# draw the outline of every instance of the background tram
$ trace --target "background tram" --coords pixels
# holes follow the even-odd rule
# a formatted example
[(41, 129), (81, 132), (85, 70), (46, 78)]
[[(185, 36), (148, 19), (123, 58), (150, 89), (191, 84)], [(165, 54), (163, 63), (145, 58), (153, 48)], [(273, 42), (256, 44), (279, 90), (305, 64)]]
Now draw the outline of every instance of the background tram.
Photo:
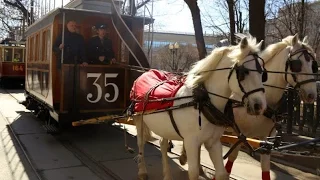
[(25, 57), (26, 51), (25, 42), (21, 42), (9, 41), (9, 42), (4, 44), (0, 44), (0, 85), (3, 87), (8, 87), (8, 85), (23, 85), (25, 80)]
[[(142, 73), (128, 69), (126, 65), (131, 65), (144, 64), (144, 67), (148, 67), (148, 62), (138, 62), (132, 55), (126, 47), (134, 44), (133, 42), (129, 42), (131, 32), (137, 40), (139, 45), (142, 46), (143, 40), (143, 32), (144, 24), (150, 23), (151, 19), (121, 15), (121, 18), (117, 20), (112, 14), (102, 13), (98, 11), (69, 8), (59, 8), (54, 10), (30, 26), (26, 32), (27, 46), (26, 75), (25, 86), (26, 102), (23, 103), (28, 109), (33, 110), (36, 116), (47, 120), (52, 118), (58, 122), (62, 127), (71, 125), (71, 122), (110, 114), (121, 114), (129, 104), (129, 93), (134, 80)], [(96, 65), (90, 64), (86, 66), (81, 66), (73, 64), (61, 64), (61, 71), (57, 70), (57, 58), (52, 51), (53, 44), (56, 39), (63, 29), (63, 22), (67, 22), (72, 19), (76, 21), (78, 25), (78, 33), (82, 35), (87, 43), (89, 38), (93, 36), (92, 28), (97, 22), (102, 22), (108, 25), (108, 36), (112, 41), (117, 63), (109, 65)], [(130, 29), (130, 34), (126, 32), (125, 26)]]

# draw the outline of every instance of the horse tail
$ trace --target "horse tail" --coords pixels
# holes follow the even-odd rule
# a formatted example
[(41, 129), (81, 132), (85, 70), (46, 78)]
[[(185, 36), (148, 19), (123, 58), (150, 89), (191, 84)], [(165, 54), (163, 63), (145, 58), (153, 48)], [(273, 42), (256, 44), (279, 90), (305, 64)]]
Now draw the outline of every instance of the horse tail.
[(187, 162), (187, 157), (184, 145), (183, 144), (181, 151), (181, 155), (179, 157), (179, 161), (181, 165), (185, 165)]

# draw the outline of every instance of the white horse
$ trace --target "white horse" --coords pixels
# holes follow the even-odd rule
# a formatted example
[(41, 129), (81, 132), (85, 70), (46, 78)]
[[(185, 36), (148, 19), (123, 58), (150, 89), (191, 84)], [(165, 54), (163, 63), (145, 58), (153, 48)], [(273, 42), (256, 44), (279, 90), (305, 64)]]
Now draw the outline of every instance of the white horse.
[[(298, 34), (286, 37), (280, 42), (268, 46), (265, 50), (261, 52), (260, 57), (264, 59), (266, 68), (268, 71), (289, 72), (312, 73), (316, 73), (316, 64), (314, 61), (315, 54), (312, 48), (308, 44), (306, 36), (301, 43), (298, 39)], [(279, 88), (265, 86), (266, 90), (267, 103), (270, 108), (277, 111), (281, 98), (288, 83), (299, 90), (301, 98), (305, 103), (313, 103), (316, 97), (317, 97), (316, 84), (312, 75), (294, 75), (278, 73), (268, 73), (269, 78), (265, 85), (271, 85)], [(246, 137), (257, 138), (264, 141), (269, 136), (276, 136), (275, 124), (275, 120), (262, 115), (258, 116), (252, 116), (247, 114), (246, 109), (247, 108), (239, 107), (233, 109), (234, 119), (240, 130)], [(261, 154), (262, 180), (270, 180), (270, 154)], [(237, 157), (241, 147), (239, 144), (228, 157), (228, 160), (225, 166), (228, 173), (231, 173), (232, 166)], [(186, 164), (186, 156), (183, 150), (180, 159), (180, 164)], [(242, 99), (237, 95), (232, 93), (231, 98), (234, 99)], [(231, 128), (226, 130), (235, 133)]]
[[(233, 92), (244, 98), (248, 113), (254, 115), (263, 114), (266, 108), (266, 101), (263, 89), (261, 67), (261, 63), (253, 53), (259, 52), (262, 42), (256, 44), (256, 39), (250, 36), (243, 38), (237, 46), (223, 47), (217, 48), (209, 55), (195, 64), (187, 75), (185, 84), (177, 91), (175, 97), (185, 97), (193, 95), (193, 90), (198, 88), (199, 85), (203, 84), (208, 93), (210, 103), (215, 106), (218, 110), (223, 111), (227, 101), (226, 99), (210, 94), (214, 93), (228, 98)], [(138, 173), (139, 179), (145, 179), (148, 177), (144, 157), (144, 144), (150, 137), (151, 131), (163, 138), (160, 145), (162, 156), (163, 171), (164, 179), (168, 180), (172, 179), (167, 157), (168, 140), (175, 140), (184, 141), (186, 152), (189, 158), (189, 166), (188, 171), (189, 179), (194, 180), (199, 178), (199, 152), (200, 146), (204, 143), (207, 150), (209, 151), (210, 157), (215, 167), (217, 180), (230, 178), (224, 167), (222, 155), (222, 146), (220, 140), (225, 128), (221, 126), (214, 125), (201, 113), (202, 124), (200, 129), (198, 121), (199, 115), (199, 110), (192, 106), (179, 109), (172, 110), (172, 118), (181, 135), (175, 129), (168, 112), (164, 112), (139, 115), (140, 114), (134, 114), (133, 119), (137, 128), (137, 141), (139, 150), (138, 161)], [(190, 102), (193, 102), (193, 98), (174, 100), (173, 107)], [(225, 68), (232, 68), (233, 66), (237, 70), (225, 70), (213, 71), (214, 69)]]

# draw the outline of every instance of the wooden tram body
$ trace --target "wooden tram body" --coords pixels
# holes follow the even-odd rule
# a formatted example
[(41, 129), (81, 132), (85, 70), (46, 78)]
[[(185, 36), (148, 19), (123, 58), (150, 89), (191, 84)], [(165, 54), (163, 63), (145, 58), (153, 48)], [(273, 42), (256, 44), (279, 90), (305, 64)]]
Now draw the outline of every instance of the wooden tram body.
[(23, 84), (25, 80), (25, 60), (26, 48), (24, 44), (24, 42), (10, 42), (6, 44), (0, 44), (0, 81), (1, 85), (22, 83)]
[[(36, 22), (27, 29), (26, 34), (27, 43), (26, 78), (25, 82), (26, 106), (28, 109), (33, 110), (37, 116), (54, 119), (62, 125), (69, 124), (74, 121), (96, 117), (109, 114), (119, 114), (123, 112), (129, 104), (129, 92), (134, 80), (141, 74), (136, 71), (132, 71), (123, 65), (137, 65), (136, 61), (129, 52), (124, 47), (125, 44), (119, 36), (119, 30), (113, 23), (112, 14), (102, 13), (98, 11), (68, 8), (57, 8)], [(90, 64), (86, 66), (82, 66), (74, 64), (61, 64), (61, 70), (57, 69), (57, 58), (52, 50), (53, 44), (56, 39), (63, 29), (63, 17), (66, 22), (71, 19), (77, 21), (79, 32), (84, 37), (86, 46), (89, 38), (93, 36), (92, 28), (97, 22), (102, 22), (108, 25), (108, 36), (112, 41), (116, 59), (118, 63), (109, 65), (98, 65)], [(150, 23), (150, 19), (145, 19), (137, 17), (124, 16), (120, 16), (142, 47), (144, 23)]]

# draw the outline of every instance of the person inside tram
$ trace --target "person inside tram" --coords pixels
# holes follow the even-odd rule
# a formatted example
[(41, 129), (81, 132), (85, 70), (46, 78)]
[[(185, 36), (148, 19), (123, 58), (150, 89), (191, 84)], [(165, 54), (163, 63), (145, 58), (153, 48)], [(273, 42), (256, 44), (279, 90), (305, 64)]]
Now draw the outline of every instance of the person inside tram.
[(20, 55), (19, 53), (15, 53), (14, 55), (13, 62), (20, 62), (20, 58), (21, 60)]
[(107, 25), (105, 24), (99, 23), (93, 28), (95, 28), (97, 32), (97, 36), (95, 36), (89, 39), (88, 44), (88, 51), (89, 59), (92, 64), (110, 64), (115, 62), (115, 56), (112, 47), (112, 42), (110, 39), (106, 37), (107, 31)]
[(59, 70), (61, 67), (61, 57), (62, 49), (64, 50), (63, 55), (63, 63), (66, 64), (75, 64), (75, 63), (83, 65), (89, 65), (86, 61), (85, 52), (85, 46), (84, 37), (76, 32), (77, 30), (77, 25), (75, 21), (73, 20), (69, 20), (66, 25), (67, 28), (65, 29), (64, 38), (64, 43), (62, 43), (62, 33), (58, 36), (54, 43), (53, 48), (54, 53), (56, 54), (57, 60), (57, 66)]

